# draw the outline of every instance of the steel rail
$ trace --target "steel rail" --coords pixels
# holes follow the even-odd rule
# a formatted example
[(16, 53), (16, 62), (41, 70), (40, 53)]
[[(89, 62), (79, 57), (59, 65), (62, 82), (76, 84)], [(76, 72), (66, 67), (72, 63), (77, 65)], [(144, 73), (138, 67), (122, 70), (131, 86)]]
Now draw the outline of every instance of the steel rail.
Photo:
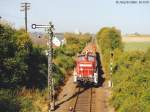
[(82, 89), (80, 86), (78, 92), (78, 93), (76, 97), (75, 103), (73, 109), (74, 111), (72, 112), (94, 112), (91, 110), (95, 110), (92, 108), (92, 104), (93, 100), (92, 102), (93, 98), (92, 99), (93, 95), (93, 88), (89, 88), (85, 89), (86, 88)]

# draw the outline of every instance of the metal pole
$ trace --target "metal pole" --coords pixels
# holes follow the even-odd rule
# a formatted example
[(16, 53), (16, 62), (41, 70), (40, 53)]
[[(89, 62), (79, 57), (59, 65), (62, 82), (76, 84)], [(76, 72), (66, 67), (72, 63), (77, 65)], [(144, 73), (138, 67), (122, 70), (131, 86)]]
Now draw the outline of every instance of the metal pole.
[(49, 100), (48, 107), (48, 112), (52, 112), (52, 111), (54, 112), (55, 108), (55, 99), (54, 95), (55, 96), (54, 81), (52, 68), (53, 62), (52, 64), (53, 59), (52, 61), (53, 57), (53, 47), (52, 42), (54, 34), (53, 31), (54, 27), (51, 22), (47, 25), (40, 25), (32, 24), (32, 28), (34, 29), (39, 28), (44, 28), (48, 30), (48, 34), (49, 38), (48, 43), (48, 96), (49, 94), (48, 99)]
[[(49, 39), (49, 43), (48, 58), (48, 80), (49, 94), (49, 99), (50, 97), (49, 101), (50, 99), (49, 106), (49, 112), (53, 111), (55, 108), (55, 100), (54, 95), (55, 97), (54, 84), (54, 80), (52, 74), (52, 56), (53, 52), (52, 47), (52, 40), (54, 35), (52, 29), (50, 28), (48, 29)], [(50, 24), (51, 26), (51, 23)]]
[(30, 3), (28, 3), (24, 2), (26, 3), (21, 3), (21, 8), (24, 8), (20, 10), (23, 11), (24, 11), (25, 17), (24, 16), (25, 20), (25, 30), (27, 33), (27, 9), (28, 11), (30, 7)]
[(27, 3), (25, 3), (25, 29), (27, 33)]

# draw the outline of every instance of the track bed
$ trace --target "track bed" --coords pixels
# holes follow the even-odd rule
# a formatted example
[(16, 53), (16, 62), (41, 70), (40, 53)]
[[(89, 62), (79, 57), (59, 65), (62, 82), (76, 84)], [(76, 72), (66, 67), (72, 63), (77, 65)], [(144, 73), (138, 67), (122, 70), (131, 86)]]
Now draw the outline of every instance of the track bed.
[(79, 88), (79, 90), (76, 100), (74, 107), (74, 112), (95, 112), (95, 96), (94, 98), (95, 94), (94, 96), (95, 93), (94, 88)]

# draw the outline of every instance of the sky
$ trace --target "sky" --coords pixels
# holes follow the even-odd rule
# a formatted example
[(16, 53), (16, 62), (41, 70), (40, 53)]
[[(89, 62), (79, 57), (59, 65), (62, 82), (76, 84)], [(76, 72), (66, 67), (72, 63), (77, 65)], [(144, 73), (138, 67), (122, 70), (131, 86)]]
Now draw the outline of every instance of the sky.
[[(120, 30), (124, 34), (134, 33), (137, 32), (143, 34), (150, 34), (150, 3), (144, 4), (118, 4), (117, 5), (116, 0), (0, 0), (0, 15), (3, 19), (8, 21), (13, 24), (13, 26), (17, 28), (24, 27), (24, 13), (20, 11), (21, 7), (21, 2), (27, 2), (31, 3), (31, 7), (29, 11), (28, 12), (28, 27), (29, 31), (37, 31), (36, 28), (35, 30), (31, 28), (31, 24), (48, 24), (49, 21), (52, 21), (55, 26), (55, 32), (73, 32), (78, 30), (79, 31), (84, 32), (95, 33), (99, 31), (102, 27), (115, 27)], [(39, 30), (38, 31), (44, 31), (43, 30), (43, 29)], [(122, 1), (124, 0), (119, 0)], [(127, 0), (130, 1), (132, 0)]]

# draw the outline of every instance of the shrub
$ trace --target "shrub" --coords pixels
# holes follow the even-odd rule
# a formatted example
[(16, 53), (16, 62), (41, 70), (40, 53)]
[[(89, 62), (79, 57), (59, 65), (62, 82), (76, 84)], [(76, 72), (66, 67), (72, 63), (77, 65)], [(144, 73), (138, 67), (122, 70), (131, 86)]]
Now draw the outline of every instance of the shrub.
[(12, 91), (8, 90), (2, 90), (1, 88), (0, 93), (0, 108), (2, 112), (19, 112), (20, 108), (21, 108), (19, 102), (17, 98)]
[[(122, 56), (121, 56), (115, 61), (113, 77), (113, 84), (114, 82), (113, 92), (112, 103), (116, 109), (117, 112), (148, 112), (148, 110), (150, 107), (148, 104), (149, 100), (150, 101), (148, 92), (150, 89), (150, 75), (149, 77), (150, 71), (149, 69), (150, 63), (147, 63), (150, 61), (147, 54), (149, 52), (144, 53), (135, 51), (136, 52), (124, 52)], [(117, 65), (117, 69), (115, 69), (116, 67)]]
[(111, 54), (112, 52), (114, 56), (115, 55), (118, 55), (113, 53), (117, 53), (114, 51), (116, 50), (123, 51), (123, 45), (121, 39), (121, 32), (115, 28), (114, 27), (110, 28), (109, 27), (105, 27), (103, 28), (97, 33), (96, 38), (97, 45), (100, 50), (100, 52), (102, 55), (102, 64), (104, 69), (105, 75), (106, 73), (106, 78), (108, 78), (109, 80), (110, 76), (110, 62)]

